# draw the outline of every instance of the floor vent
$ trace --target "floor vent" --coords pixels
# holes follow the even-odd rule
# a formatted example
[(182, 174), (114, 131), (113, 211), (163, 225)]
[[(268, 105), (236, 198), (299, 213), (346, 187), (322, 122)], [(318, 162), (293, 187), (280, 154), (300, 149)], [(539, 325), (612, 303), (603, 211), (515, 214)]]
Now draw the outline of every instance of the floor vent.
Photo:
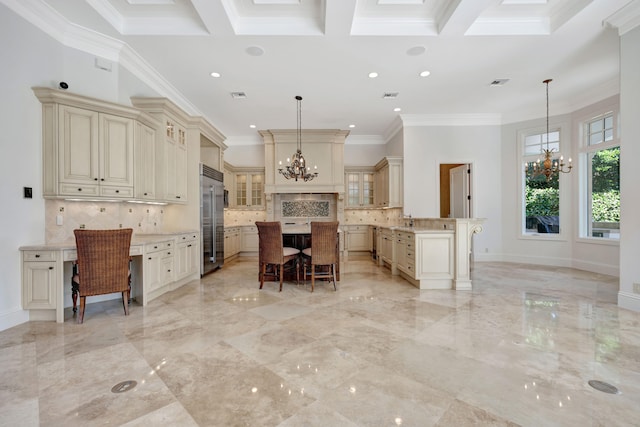
[(621, 394), (621, 392), (614, 386), (608, 383), (602, 381), (596, 380), (591, 380), (587, 382), (590, 386), (599, 391), (611, 394)]

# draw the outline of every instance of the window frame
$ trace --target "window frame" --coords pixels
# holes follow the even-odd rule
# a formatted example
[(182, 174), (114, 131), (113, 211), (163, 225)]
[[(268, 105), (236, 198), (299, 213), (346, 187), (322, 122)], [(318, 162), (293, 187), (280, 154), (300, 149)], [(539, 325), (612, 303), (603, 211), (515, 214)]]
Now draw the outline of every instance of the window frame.
[[(618, 147), (621, 148), (621, 142), (619, 136), (620, 120), (619, 107), (614, 104), (604, 106), (593, 113), (582, 117), (578, 120), (579, 138), (579, 152), (578, 154), (580, 170), (579, 178), (578, 217), (578, 230), (577, 241), (596, 244), (615, 246), (619, 245), (620, 237), (616, 238), (608, 237), (597, 237), (591, 235), (592, 227), (592, 154), (605, 150)], [(588, 129), (589, 125), (595, 121), (605, 118), (610, 115), (613, 117), (613, 137), (611, 141), (602, 141), (601, 143), (590, 145), (588, 140), (589, 136)]]
[[(525, 155), (525, 141), (527, 137), (546, 134), (546, 127), (542, 125), (523, 129), (517, 130), (517, 138), (518, 180), (517, 193), (518, 207), (518, 221), (516, 221), (517, 231), (516, 235), (518, 239), (525, 240), (558, 241), (568, 241), (571, 234), (567, 226), (567, 216), (571, 215), (571, 207), (569, 195), (570, 191), (562, 190), (570, 187), (570, 178), (564, 173), (559, 173), (559, 233), (527, 233), (526, 228), (526, 176), (525, 167), (527, 163), (542, 158), (543, 153)], [(571, 137), (570, 124), (563, 121), (554, 120), (550, 117), (549, 133), (559, 132), (558, 152), (554, 152), (554, 159), (564, 156), (566, 160), (570, 157)]]

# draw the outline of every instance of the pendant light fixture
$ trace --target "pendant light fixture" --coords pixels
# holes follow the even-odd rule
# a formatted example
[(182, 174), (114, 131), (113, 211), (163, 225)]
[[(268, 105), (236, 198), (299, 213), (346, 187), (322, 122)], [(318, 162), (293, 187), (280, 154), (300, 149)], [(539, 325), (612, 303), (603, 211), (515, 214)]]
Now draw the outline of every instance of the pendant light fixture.
[(565, 170), (565, 164), (562, 155), (559, 160), (555, 160), (552, 158), (554, 149), (549, 147), (550, 132), (549, 131), (549, 84), (553, 79), (547, 79), (542, 82), (546, 85), (546, 136), (547, 148), (542, 150), (544, 155), (544, 160), (541, 162), (540, 158), (535, 162), (531, 168), (525, 166), (525, 172), (530, 174), (531, 178), (535, 178), (539, 176), (544, 175), (547, 181), (550, 181), (554, 175), (559, 175), (559, 173), (568, 173), (572, 170), (571, 158), (569, 158), (567, 167)]
[[(293, 154), (291, 158), (287, 158), (288, 165), (284, 168), (282, 168), (282, 161), (278, 162), (280, 167), (277, 171), (287, 179), (310, 181), (318, 176), (318, 171), (311, 173), (311, 168), (306, 166), (306, 161), (301, 150), (302, 140), (301, 117), (301, 106), (302, 96), (296, 96), (295, 98), (297, 102), (297, 116), (296, 153)], [(317, 170), (317, 165), (313, 168)]]

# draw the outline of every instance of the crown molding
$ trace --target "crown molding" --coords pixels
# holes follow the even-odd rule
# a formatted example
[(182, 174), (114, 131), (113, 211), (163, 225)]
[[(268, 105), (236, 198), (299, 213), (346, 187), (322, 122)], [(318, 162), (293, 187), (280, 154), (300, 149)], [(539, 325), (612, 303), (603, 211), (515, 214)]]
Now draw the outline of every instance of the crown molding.
[(388, 142), (380, 135), (351, 135), (346, 138), (345, 145), (384, 145)]
[(420, 126), (493, 126), (502, 124), (502, 118), (501, 114), (477, 113), (479, 114), (404, 114), (400, 115), (403, 127)]
[(128, 70), (160, 95), (169, 99), (188, 114), (195, 116), (204, 116), (197, 108), (126, 43), (116, 39), (85, 28), (70, 22), (54, 9), (44, 2), (39, 0), (0, 0), (5, 5), (33, 25), (63, 45), (80, 51), (116, 62)]
[(621, 36), (634, 29), (640, 25), (640, 0), (634, 0), (613, 14), (608, 17), (603, 21), (603, 25), (608, 27), (617, 28), (619, 36)]

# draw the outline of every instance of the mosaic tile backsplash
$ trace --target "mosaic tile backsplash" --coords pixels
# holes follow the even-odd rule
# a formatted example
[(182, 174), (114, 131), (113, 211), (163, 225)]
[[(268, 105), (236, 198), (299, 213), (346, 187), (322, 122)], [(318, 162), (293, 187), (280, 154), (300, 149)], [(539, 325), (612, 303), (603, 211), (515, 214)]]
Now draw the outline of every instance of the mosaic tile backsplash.
[(282, 200), (282, 217), (289, 218), (306, 218), (311, 217), (322, 218), (326, 218), (330, 216), (330, 205), (329, 201), (298, 200), (290, 201), (286, 201)]

